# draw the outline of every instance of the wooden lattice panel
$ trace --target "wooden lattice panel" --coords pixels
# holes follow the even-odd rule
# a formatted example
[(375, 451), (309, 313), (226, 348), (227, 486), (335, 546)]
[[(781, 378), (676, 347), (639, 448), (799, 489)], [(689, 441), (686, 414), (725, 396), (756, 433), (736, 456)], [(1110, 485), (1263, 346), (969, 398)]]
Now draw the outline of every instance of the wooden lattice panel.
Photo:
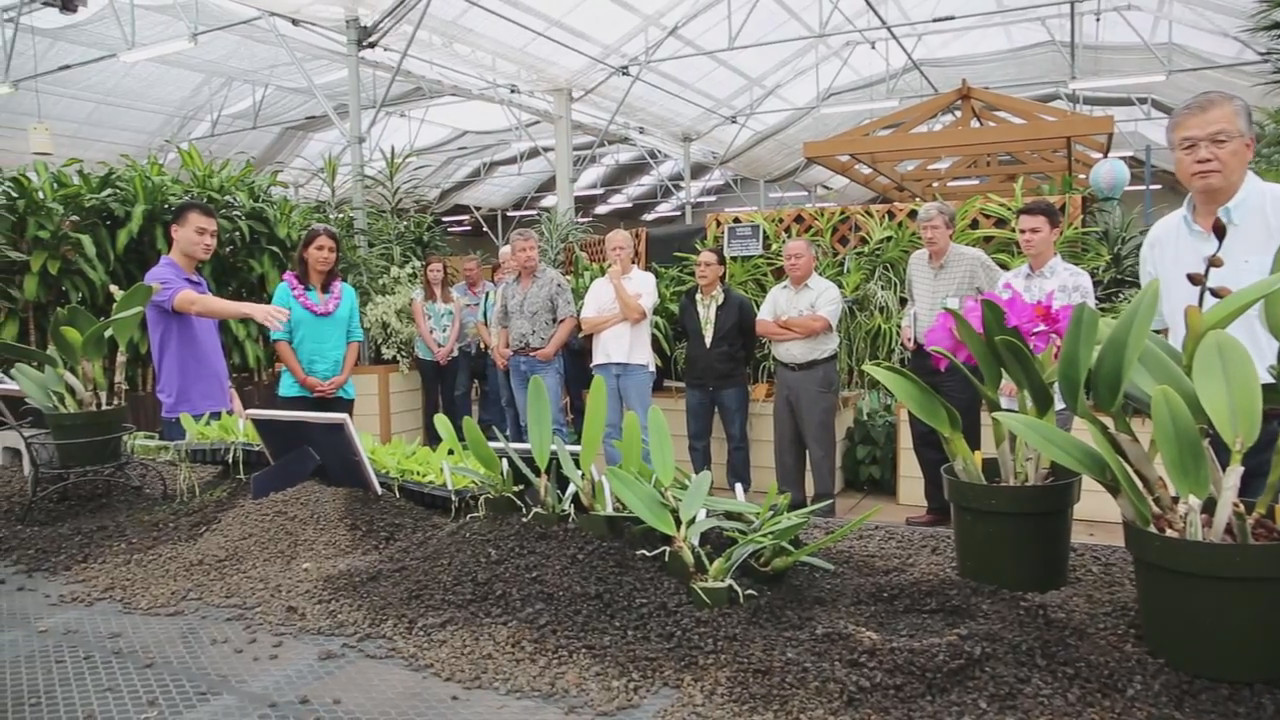
[[(714, 213), (707, 216), (705, 222), (707, 238), (722, 238), (725, 225), (740, 223), (759, 223), (764, 224), (768, 245), (787, 238), (819, 239), (827, 235), (826, 228), (832, 228), (830, 239), (832, 247), (840, 256), (859, 243), (864, 229), (859, 226), (863, 216), (869, 216), (895, 223), (913, 223), (920, 203), (894, 203), (885, 204), (831, 208), (794, 208), (775, 211), (739, 213)], [(1065, 224), (1082, 217), (1083, 205), (1081, 195), (1039, 198), (1053, 202), (1063, 214)], [(995, 214), (983, 213), (980, 205), (977, 212), (969, 218), (969, 228), (975, 230), (1002, 228), (1007, 224), (1004, 218)]]

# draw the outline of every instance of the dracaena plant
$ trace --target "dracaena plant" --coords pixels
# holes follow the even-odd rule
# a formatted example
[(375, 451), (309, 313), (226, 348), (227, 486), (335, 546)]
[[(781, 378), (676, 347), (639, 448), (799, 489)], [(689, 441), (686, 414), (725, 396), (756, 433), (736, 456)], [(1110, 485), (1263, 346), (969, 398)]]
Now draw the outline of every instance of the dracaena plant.
[[(1061, 339), (1074, 309), (1070, 306), (1053, 308), (1051, 294), (1039, 302), (1031, 302), (1011, 288), (1006, 294), (992, 293), (966, 299), (960, 310), (945, 308), (925, 335), (925, 344), (939, 370), (954, 362), (974, 385), (993, 417), (1002, 410), (1000, 385), (1007, 380), (1015, 385), (1019, 412), (1037, 418), (1053, 418), (1057, 406), (1054, 385)], [(911, 413), (938, 432), (958, 479), (978, 483), (988, 482), (980, 464), (980, 452), (971, 451), (964, 437), (961, 419), (955, 408), (910, 371), (880, 360), (863, 365), (863, 370), (881, 382)], [(1016, 443), (1002, 422), (994, 421), (991, 426), (1002, 482), (1012, 484), (1034, 484), (1046, 482), (1050, 476), (1048, 458), (1019, 439)], [(968, 369), (967, 362), (977, 366), (980, 378)]]
[[(1250, 513), (1238, 499), (1243, 455), (1260, 435), (1263, 399), (1253, 360), (1245, 346), (1224, 329), (1280, 287), (1279, 273), (1232, 292), (1214, 293), (1222, 298), (1206, 310), (1195, 304), (1186, 307), (1187, 335), (1180, 350), (1149, 330), (1158, 306), (1159, 282), (1152, 282), (1136, 295), (1130, 305), (1108, 327), (1094, 308), (1078, 307), (1067, 331), (1059, 364), (1059, 382), (1065, 404), (1089, 426), (1091, 444), (1035, 417), (998, 412), (999, 420), (1054, 461), (1094, 479), (1118, 501), (1124, 520), (1143, 528), (1184, 539), (1242, 543), (1280, 540), (1274, 524), (1262, 515), (1277, 491), (1280, 463), (1275, 463), (1265, 490)], [(1150, 413), (1152, 439), (1145, 447), (1134, 430), (1126, 406)], [(1215, 430), (1230, 450), (1226, 467), (1220, 466), (1208, 443), (1207, 428)], [(1209, 497), (1215, 499), (1213, 514), (1200, 512)], [(1157, 458), (1165, 466), (1163, 475), (1156, 467)]]
[[(109, 406), (108, 380), (105, 369), (105, 358), (114, 354), (111, 347), (112, 340), (120, 347), (126, 347), (137, 331), (145, 308), (155, 289), (150, 285), (138, 283), (120, 295), (106, 320), (99, 320), (78, 304), (60, 308), (53, 314), (49, 327), (50, 347), (44, 350), (7, 341), (0, 341), (0, 356), (15, 362), (11, 374), (32, 405), (47, 413), (65, 413), (103, 409)], [(123, 397), (115, 397), (116, 404), (123, 402)]]

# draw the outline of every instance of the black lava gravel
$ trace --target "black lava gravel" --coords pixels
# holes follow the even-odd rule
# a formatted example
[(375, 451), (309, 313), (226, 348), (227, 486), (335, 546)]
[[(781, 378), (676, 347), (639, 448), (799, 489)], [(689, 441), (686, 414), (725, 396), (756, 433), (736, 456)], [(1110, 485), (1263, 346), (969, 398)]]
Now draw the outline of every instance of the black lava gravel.
[(691, 607), (684, 587), (661, 571), (660, 562), (568, 527), (541, 528), (510, 519), (450, 520), (405, 502), (309, 484), (255, 503), (241, 497), (209, 498), (179, 506), (120, 492), (109, 501), (58, 509), (63, 515), (26, 528), (12, 523), (20, 487), (10, 474), (0, 476), (0, 558), (33, 570), (61, 571), (92, 590), (68, 601), (114, 600), (136, 609), (165, 612), (208, 605), (239, 607), (258, 620), (306, 632), (381, 638), (394, 655), (466, 686), (565, 698), (580, 708), (605, 714), (636, 704), (664, 685), (680, 691), (677, 701), (660, 716), (666, 720), (765, 718), (843, 719), (1058, 718), (1259, 719), (1280, 716), (1280, 687), (1222, 685), (1179, 675), (1148, 656), (1138, 640), (1129, 557), (1121, 547), (1075, 547), (1072, 584), (1065, 590), (1038, 596), (1000, 592), (955, 577), (948, 533), (870, 526), (823, 554), (837, 569), (832, 573), (804, 570), (740, 607), (710, 612)]

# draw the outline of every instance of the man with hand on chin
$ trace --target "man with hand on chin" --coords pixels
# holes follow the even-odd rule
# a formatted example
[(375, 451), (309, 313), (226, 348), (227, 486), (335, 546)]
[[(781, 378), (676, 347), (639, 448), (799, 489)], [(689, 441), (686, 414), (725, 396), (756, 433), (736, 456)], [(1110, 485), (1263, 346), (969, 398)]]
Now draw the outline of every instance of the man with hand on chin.
[(209, 205), (194, 201), (185, 201), (175, 208), (169, 228), (172, 250), (144, 275), (144, 282), (157, 287), (144, 311), (156, 380), (156, 394), (161, 406), (161, 440), (180, 441), (186, 438), (180, 420), (181, 415), (218, 417), (227, 412), (243, 415), (243, 407), (233, 386), (219, 334), (218, 321), (224, 319), (250, 319), (274, 331), (280, 329), (289, 316), (288, 310), (274, 305), (231, 301), (211, 295), (206, 280), (197, 272), (198, 265), (209, 260), (216, 249), (219, 231), (216, 213)]
[(605, 236), (605, 252), (610, 264), (605, 276), (593, 281), (584, 298), (580, 321), (582, 335), (594, 335), (591, 362), (593, 374), (604, 378), (607, 398), (607, 412), (604, 447), (607, 466), (618, 465), (622, 455), (615, 443), (621, 439), (621, 425), (626, 409), (636, 413), (645, 441), (644, 460), (648, 462), (647, 420), (652, 398), (655, 364), (652, 348), (652, 311), (658, 299), (656, 279), (653, 274), (635, 266), (633, 262), (635, 250), (634, 241), (629, 232), (617, 228)]
[(530, 379), (536, 374), (542, 378), (548, 394), (552, 413), (552, 432), (563, 440), (567, 438), (564, 405), (564, 378), (561, 351), (576, 324), (574, 301), (567, 281), (561, 273), (539, 262), (539, 236), (530, 228), (518, 228), (508, 236), (516, 272), (504, 287), (495, 320), (498, 328), (498, 343), (495, 358), (500, 368), (508, 370), (523, 433), (528, 436), (527, 394)]

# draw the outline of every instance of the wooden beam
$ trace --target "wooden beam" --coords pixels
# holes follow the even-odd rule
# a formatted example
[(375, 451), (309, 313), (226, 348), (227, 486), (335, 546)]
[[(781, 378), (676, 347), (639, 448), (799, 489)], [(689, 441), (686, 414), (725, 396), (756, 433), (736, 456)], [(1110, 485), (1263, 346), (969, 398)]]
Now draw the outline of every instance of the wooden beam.
[(902, 202), (911, 202), (917, 199), (910, 194), (882, 177), (873, 175), (856, 169), (858, 161), (854, 160), (843, 161), (829, 158), (815, 158), (813, 162), (839, 175), (846, 177), (864, 187), (880, 195)]
[(904, 180), (932, 180), (961, 178), (985, 175), (1029, 174), (1053, 174), (1066, 172), (1069, 168), (1067, 160), (1063, 158), (1057, 161), (1051, 161), (1034, 164), (1007, 164), (972, 167), (946, 168), (939, 170), (911, 170), (901, 173)]
[(1008, 153), (1030, 151), (1035, 152), (1064, 151), (1067, 144), (1066, 140), (1056, 139), (1054, 140), (1038, 140), (1014, 142), (1000, 142), (968, 147), (951, 151), (926, 151), (900, 150), (861, 154), (857, 156), (861, 162), (868, 164), (887, 162), (897, 163), (909, 160), (926, 160), (930, 162), (960, 155), (976, 155)]
[(1029, 121), (1033, 118), (1044, 118), (1056, 120), (1064, 119), (1072, 116), (1091, 117), (1087, 115), (1039, 102), (995, 92), (984, 88), (970, 86), (969, 95), (977, 101), (1001, 111), (1008, 112)]
[(895, 111), (883, 116), (866, 122), (851, 129), (830, 137), (829, 140), (868, 136), (880, 130), (896, 125), (900, 128), (914, 128), (945, 110), (963, 97), (962, 88), (957, 89)]
[[(988, 122), (999, 125), (1016, 125), (1011, 121), (985, 109), (979, 108), (977, 111), (979, 117)], [(1085, 137), (1074, 138), (1072, 140), (1101, 153), (1109, 142), (1110, 135), (1108, 135), (1108, 143), (1093, 138)], [(1080, 114), (1074, 114), (1078, 117), (1099, 117)]]
[(870, 154), (909, 151), (919, 153), (930, 150), (949, 149), (963, 150), (965, 154), (975, 154), (974, 147), (1031, 141), (1060, 140), (1064, 146), (1066, 140), (1083, 136), (1111, 134), (1115, 122), (1110, 116), (1082, 116), (1060, 121), (1048, 121), (925, 132), (893, 133), (878, 136), (846, 138), (803, 143), (805, 158), (830, 157), (845, 155), (865, 156)]

